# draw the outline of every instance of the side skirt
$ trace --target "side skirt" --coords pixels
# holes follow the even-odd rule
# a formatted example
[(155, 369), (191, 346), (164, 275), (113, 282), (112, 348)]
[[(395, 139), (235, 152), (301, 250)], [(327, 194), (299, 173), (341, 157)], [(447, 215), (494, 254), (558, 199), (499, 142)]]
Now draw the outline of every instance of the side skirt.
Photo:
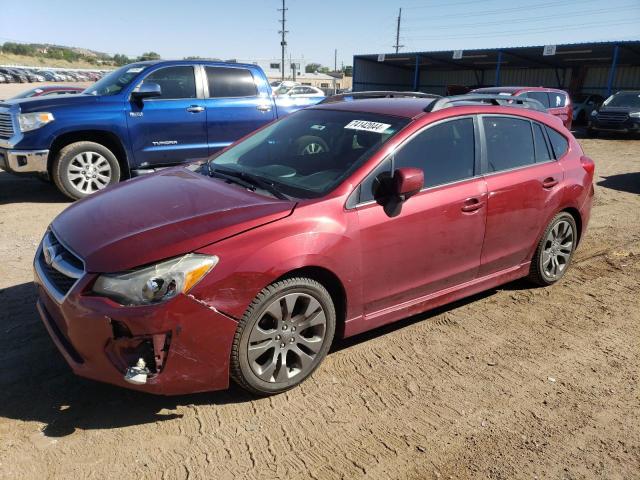
[(455, 286), (405, 302), (401, 304), (364, 315), (347, 321), (345, 325), (344, 337), (352, 336), (387, 324), (405, 318), (424, 312), (509, 282), (526, 276), (529, 271), (530, 261), (517, 266), (507, 269)]

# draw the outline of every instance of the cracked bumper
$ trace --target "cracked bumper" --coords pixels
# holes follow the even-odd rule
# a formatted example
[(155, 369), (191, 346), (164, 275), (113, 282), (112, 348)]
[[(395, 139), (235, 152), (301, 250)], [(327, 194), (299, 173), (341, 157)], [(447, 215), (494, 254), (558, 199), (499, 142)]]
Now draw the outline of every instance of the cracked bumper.
[[(62, 303), (57, 303), (41, 286), (36, 275), (39, 296), (37, 307), (44, 324), (54, 342), (76, 375), (95, 380), (150, 393), (170, 395), (225, 389), (229, 384), (229, 363), (231, 347), (237, 324), (235, 320), (190, 297), (181, 295), (166, 303), (152, 306), (124, 307), (106, 299), (77, 294), (68, 296)], [(133, 385), (124, 381), (123, 376), (127, 367), (141, 351), (161, 354), (155, 358), (154, 371), (145, 385)]]

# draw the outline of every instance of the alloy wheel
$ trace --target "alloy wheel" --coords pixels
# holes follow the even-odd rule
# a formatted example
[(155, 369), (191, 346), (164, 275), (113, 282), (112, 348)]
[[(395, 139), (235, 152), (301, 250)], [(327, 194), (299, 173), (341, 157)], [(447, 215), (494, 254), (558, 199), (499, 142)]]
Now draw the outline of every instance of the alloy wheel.
[(268, 306), (250, 332), (247, 355), (251, 370), (262, 381), (273, 383), (285, 382), (297, 376), (303, 376), (313, 369), (325, 340), (327, 328), (326, 314), (319, 301), (309, 294), (303, 293), (291, 293), (279, 297)]
[(108, 186), (112, 178), (112, 171), (111, 166), (106, 158), (97, 152), (87, 151), (74, 156), (67, 166), (67, 176), (70, 183), (79, 191), (85, 194), (91, 194)]
[(552, 279), (560, 277), (568, 265), (573, 250), (574, 238), (574, 232), (570, 223), (565, 220), (561, 220), (549, 231), (543, 247), (542, 258), (542, 268), (545, 275)]

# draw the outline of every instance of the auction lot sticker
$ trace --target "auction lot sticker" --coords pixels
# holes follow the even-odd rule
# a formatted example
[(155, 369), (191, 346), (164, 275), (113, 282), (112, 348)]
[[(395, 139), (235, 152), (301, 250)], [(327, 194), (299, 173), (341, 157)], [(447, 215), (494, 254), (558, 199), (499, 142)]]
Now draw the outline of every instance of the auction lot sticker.
[(388, 129), (392, 125), (388, 124), (375, 122), (362, 120), (353, 120), (343, 128), (348, 129), (359, 130), (372, 132), (381, 133)]

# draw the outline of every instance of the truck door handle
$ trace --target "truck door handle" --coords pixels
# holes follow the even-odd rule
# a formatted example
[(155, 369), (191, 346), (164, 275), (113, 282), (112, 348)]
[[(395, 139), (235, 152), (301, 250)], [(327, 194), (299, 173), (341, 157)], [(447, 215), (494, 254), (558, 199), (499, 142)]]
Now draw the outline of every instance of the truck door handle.
[(265, 104), (261, 104), (256, 107), (257, 109), (258, 110), (262, 112), (267, 112), (271, 110), (272, 109), (271, 105)]
[(478, 210), (484, 206), (484, 202), (479, 199), (480, 198), (474, 197), (472, 197), (465, 200), (463, 205), (461, 209), (464, 212), (473, 212), (477, 210)]
[(549, 178), (544, 179), (542, 183), (543, 188), (548, 189), (553, 187), (559, 183), (558, 180), (552, 177), (547, 177)]
[(194, 113), (199, 113), (205, 110), (205, 108), (201, 106), (196, 105), (192, 105), (185, 109), (189, 112)]

